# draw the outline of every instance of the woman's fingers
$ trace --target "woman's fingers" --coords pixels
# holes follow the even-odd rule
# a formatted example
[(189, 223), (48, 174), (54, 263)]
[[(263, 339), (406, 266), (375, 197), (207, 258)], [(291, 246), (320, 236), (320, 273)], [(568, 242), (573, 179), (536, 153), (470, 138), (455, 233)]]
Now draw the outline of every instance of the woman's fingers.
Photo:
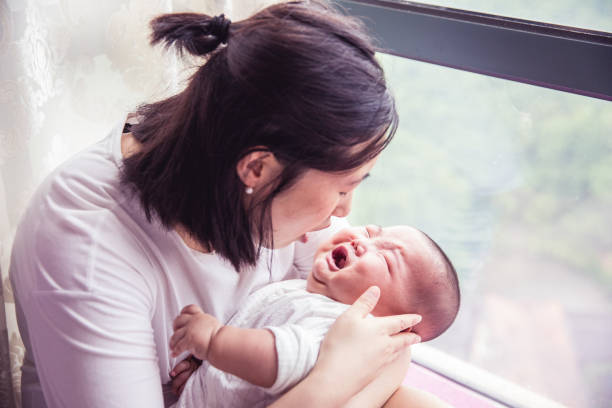
[(365, 317), (373, 310), (377, 303), (379, 299), (380, 295), (380, 291), (379, 287), (375, 286), (371, 286), (353, 303), (345, 313), (349, 315), (356, 315), (361, 317)]
[(402, 333), (395, 335), (390, 338), (391, 345), (394, 352), (399, 352), (405, 350), (409, 346), (420, 342), (421, 340), (419, 334), (406, 332), (407, 333)]
[(405, 314), (401, 315), (395, 315), (383, 317), (377, 319), (379, 325), (380, 324), (384, 334), (388, 334), (391, 335), (399, 333), (416, 325), (421, 321), (422, 317), (416, 314)]

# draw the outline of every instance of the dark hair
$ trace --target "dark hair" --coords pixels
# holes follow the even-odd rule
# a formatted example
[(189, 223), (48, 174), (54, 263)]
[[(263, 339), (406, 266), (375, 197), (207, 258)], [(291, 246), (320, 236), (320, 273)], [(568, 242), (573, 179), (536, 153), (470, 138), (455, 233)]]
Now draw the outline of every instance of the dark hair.
[[(144, 105), (138, 108), (139, 123), (132, 127), (133, 136), (143, 145), (140, 150), (123, 161), (122, 181), (137, 193), (148, 220), (155, 214), (167, 229), (181, 223), (194, 238), (230, 261), (236, 269), (256, 263), (262, 245), (273, 247), (270, 213), (270, 205), (275, 196), (290, 187), (307, 168), (330, 172), (343, 172), (357, 168), (376, 156), (386, 147), (396, 130), (398, 118), (393, 99), (386, 85), (382, 69), (374, 57), (374, 46), (360, 20), (343, 15), (324, 1), (294, 1), (271, 6), (242, 21), (230, 23), (223, 18), (191, 13), (161, 15), (152, 21), (152, 44), (162, 42), (207, 58), (181, 93), (159, 102)], [(245, 208), (243, 201), (245, 188), (236, 172), (237, 162), (247, 154), (258, 150), (270, 151), (284, 167), (268, 194), (254, 194), (253, 204)]]
[(456, 318), (460, 305), (460, 291), (457, 273), (451, 261), (439, 245), (428, 235), (421, 231), (425, 237), (434, 254), (435, 260), (441, 266), (441, 270), (436, 270), (433, 276), (427, 274), (417, 284), (411, 294), (413, 304), (418, 304), (417, 309), (410, 312), (421, 314), (423, 318), (422, 322), (415, 327), (415, 332), (420, 335), (422, 341), (428, 341), (437, 337), (447, 330)]

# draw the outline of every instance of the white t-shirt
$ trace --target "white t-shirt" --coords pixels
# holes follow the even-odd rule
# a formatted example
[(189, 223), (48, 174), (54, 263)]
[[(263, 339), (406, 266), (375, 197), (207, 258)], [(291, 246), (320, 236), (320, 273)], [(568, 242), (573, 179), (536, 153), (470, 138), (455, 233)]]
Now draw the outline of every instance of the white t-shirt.
[[(157, 222), (149, 223), (136, 199), (119, 186), (119, 166), (121, 162), (121, 123), (104, 139), (66, 162), (48, 176), (35, 193), (19, 225), (12, 250), (10, 274), (17, 301), (19, 326), (27, 351), (23, 370), (22, 391), (24, 407), (41, 406), (41, 386), (48, 407), (160, 407), (164, 405), (163, 384), (169, 383), (169, 370), (185, 357), (171, 358), (168, 346), (173, 320), (185, 305), (194, 304), (226, 323), (249, 293), (270, 282), (303, 276), (311, 268), (314, 251), (321, 241), (343, 224), (343, 220), (334, 220), (331, 228), (311, 235), (308, 244), (296, 243), (272, 252), (272, 268), (269, 267), (270, 251), (265, 249), (257, 266), (237, 273), (229, 263), (217, 255), (200, 253), (187, 247), (175, 231), (164, 230)], [(32, 368), (32, 357), (37, 365)]]
[(179, 400), (174, 408), (194, 408), (205, 407), (228, 408), (262, 408), (269, 405), (308, 374), (316, 362), (321, 342), (335, 319), (349, 307), (324, 296), (306, 291), (306, 280), (296, 279), (269, 284), (251, 294), (227, 324), (234, 326), (248, 328), (267, 328), (274, 333), (278, 365), (276, 382), (269, 388), (259, 387), (230, 374), (224, 372), (204, 362), (187, 382)]

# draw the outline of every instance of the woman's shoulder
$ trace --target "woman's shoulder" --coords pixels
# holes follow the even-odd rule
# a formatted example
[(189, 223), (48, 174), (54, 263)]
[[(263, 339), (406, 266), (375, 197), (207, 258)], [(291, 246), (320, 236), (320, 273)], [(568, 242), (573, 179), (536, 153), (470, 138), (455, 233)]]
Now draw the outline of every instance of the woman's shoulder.
[(96, 208), (108, 208), (121, 199), (120, 173), (117, 155), (120, 141), (120, 129), (117, 125), (102, 139), (85, 149), (73, 155), (49, 173), (38, 187), (31, 199), (31, 207), (36, 207), (39, 211), (51, 205), (53, 210), (57, 212), (61, 209), (86, 210)]
[(105, 253), (109, 256), (107, 263), (114, 257), (128, 259), (127, 254), (132, 253), (135, 260), (143, 257), (138, 254), (143, 252), (140, 244), (134, 235), (135, 223), (127, 210), (130, 199), (129, 194), (121, 186), (118, 169), (112, 146), (112, 133), (104, 139), (73, 156), (50, 173), (33, 195), (20, 221), (13, 250), (15, 259), (24, 254), (25, 264), (31, 264), (30, 259), (59, 279), (62, 274), (72, 281), (66, 284), (73, 289), (86, 289), (73, 281), (81, 277), (85, 286), (89, 279), (88, 275), (96, 266), (94, 261)]

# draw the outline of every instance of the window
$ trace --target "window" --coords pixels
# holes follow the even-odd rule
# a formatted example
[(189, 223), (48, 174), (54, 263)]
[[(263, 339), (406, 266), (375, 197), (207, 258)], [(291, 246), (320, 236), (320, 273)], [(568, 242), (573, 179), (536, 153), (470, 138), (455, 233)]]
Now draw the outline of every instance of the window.
[[(396, 97), (400, 119), (399, 132), (376, 166), (370, 179), (358, 190), (350, 219), (352, 224), (377, 223), (382, 225), (409, 224), (426, 231), (446, 251), (460, 273), (463, 301), (458, 319), (447, 333), (421, 348), (433, 369), (445, 369), (439, 355), (447, 354), (539, 396), (542, 400), (574, 407), (604, 407), (612, 397), (609, 385), (612, 381), (612, 325), (612, 197), (612, 104), (608, 101), (444, 67), (381, 53), (379, 57)], [(520, 405), (504, 399), (500, 383), (493, 381), (485, 392), (512, 405)]]
[(528, 0), (498, 1), (484, 0), (425, 0), (429, 4), (492, 14), (561, 25), (608, 32), (612, 32), (612, 2), (604, 0), (604, 1), (559, 0), (547, 2), (535, 2)]

